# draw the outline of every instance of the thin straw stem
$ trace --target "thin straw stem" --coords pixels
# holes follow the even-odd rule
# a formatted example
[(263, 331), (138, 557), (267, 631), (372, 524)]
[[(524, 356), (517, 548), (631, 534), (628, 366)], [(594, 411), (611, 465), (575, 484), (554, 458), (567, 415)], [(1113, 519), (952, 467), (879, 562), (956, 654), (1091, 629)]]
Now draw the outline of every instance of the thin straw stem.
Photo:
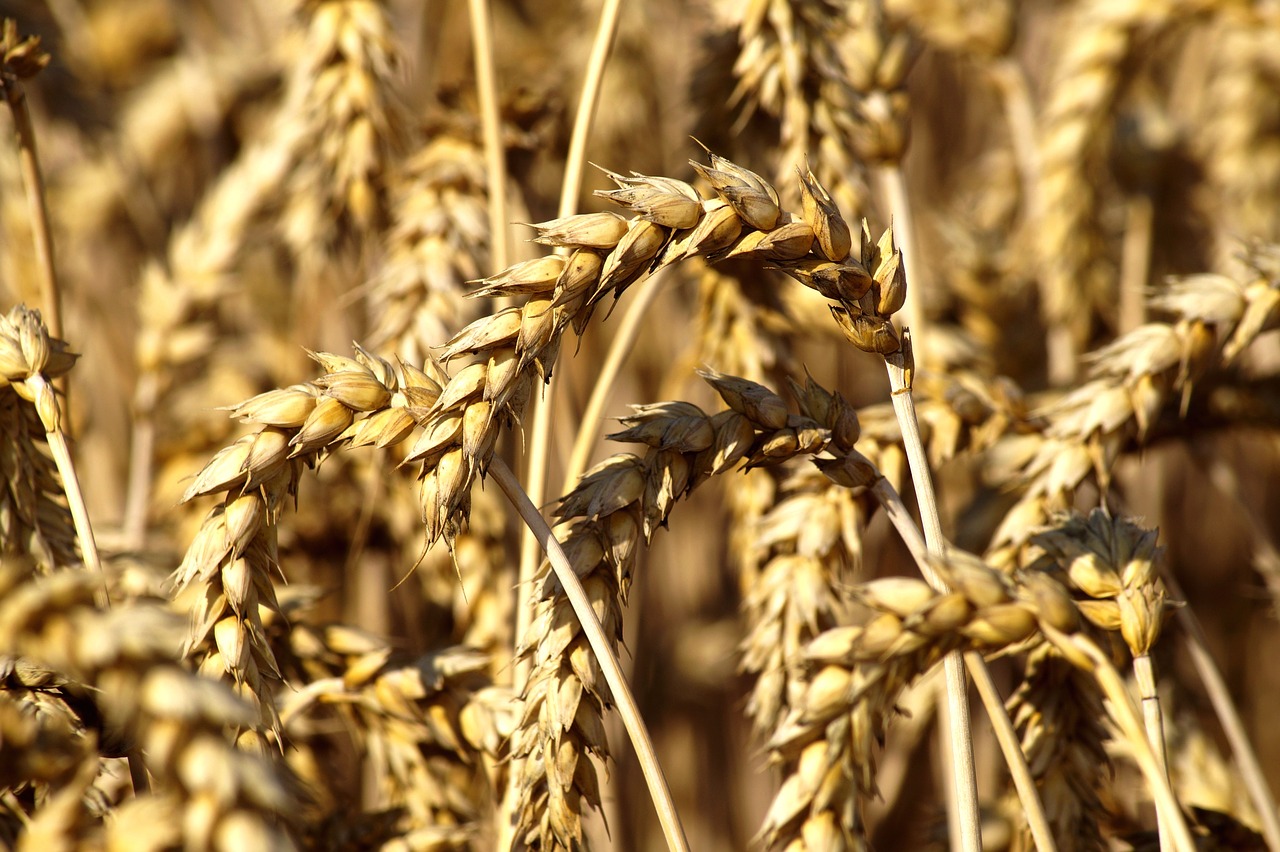
[(598, 104), (604, 71), (616, 33), (622, 0), (605, 0), (589, 59), (571, 138), (562, 185), (558, 215), (562, 217), (570, 215), (577, 209), (577, 199), (580, 192), (586, 160), (586, 149)]
[(924, 294), (928, 287), (925, 270), (915, 265), (919, 257), (915, 240), (914, 219), (912, 214), (904, 175), (900, 163), (882, 166), (877, 173), (881, 190), (891, 213), (891, 221), (895, 240), (901, 252), (903, 261), (910, 283), (907, 288), (905, 304), (898, 315), (902, 324), (911, 328), (922, 343), (922, 365), (929, 354), (928, 346), (929, 320), (925, 314)]
[[(959, 652), (952, 652), (943, 659), (947, 690), (946, 712), (952, 779), (948, 801), (953, 832), (959, 828), (959, 847), (969, 852), (981, 850), (980, 820), (972, 746), (971, 727), (963, 660)], [(925, 540), (929, 555), (944, 556), (946, 546), (911, 393), (911, 375), (914, 369), (910, 332), (904, 329), (900, 351), (884, 358), (891, 385), (891, 399), (901, 431), (920, 510)], [(945, 593), (947, 587), (936, 574), (926, 574), (926, 578), (935, 589)]]
[(582, 626), (584, 634), (601, 667), (619, 716), (632, 742), (669, 849), (673, 852), (688, 852), (688, 844), (667, 783), (657, 759), (656, 753), (633, 696), (623, 675), (619, 661), (610, 646), (602, 626), (578, 577), (547, 522), (540, 514), (510, 469), (500, 458), (495, 456), (488, 471), (514, 506), (547, 555), (552, 569)]
[[(586, 148), (598, 104), (601, 82), (616, 30), (620, 9), (620, 0), (605, 0), (588, 64), (575, 119), (562, 186), (558, 215), (564, 217), (575, 213), (586, 157)], [(547, 458), (550, 435), (550, 420), (553, 407), (544, 396), (534, 398), (526, 478), (527, 493), (536, 506), (546, 499)], [(528, 582), (536, 569), (538, 560), (537, 542), (531, 535), (522, 536), (517, 613), (517, 636), (523, 636), (531, 617), (527, 595), (530, 586)], [(527, 666), (518, 664), (516, 670), (516, 687), (520, 689), (527, 674)], [(554, 385), (545, 392), (554, 393)]]
[(1128, 199), (1126, 205), (1126, 225), (1122, 248), (1119, 303), (1119, 332), (1123, 334), (1133, 330), (1146, 320), (1146, 291), (1150, 270), (1154, 225), (1154, 204), (1150, 195), (1142, 193)]
[(51, 337), (63, 338), (61, 293), (57, 282), (51, 233), (34, 129), (24, 90), (20, 82), (13, 80), (1, 86), (12, 114), (18, 143), (20, 167), (31, 221), (33, 243), (40, 276), (42, 316)]
[[(1133, 658), (1133, 670), (1141, 701), (1143, 722), (1147, 737), (1160, 768), (1167, 779), (1168, 775), (1167, 752), (1163, 728), (1163, 714), (1156, 686), (1154, 663), (1150, 655), (1144, 654)], [(1161, 852), (1172, 852), (1172, 843), (1165, 825), (1162, 813), (1157, 811), (1158, 830)]]
[(1040, 177), (1040, 158), (1036, 138), (1036, 120), (1026, 71), (1014, 57), (1006, 56), (997, 61), (992, 67), (991, 73), (999, 91), (1014, 154), (1020, 176), (1023, 205), (1032, 219), (1037, 215)]

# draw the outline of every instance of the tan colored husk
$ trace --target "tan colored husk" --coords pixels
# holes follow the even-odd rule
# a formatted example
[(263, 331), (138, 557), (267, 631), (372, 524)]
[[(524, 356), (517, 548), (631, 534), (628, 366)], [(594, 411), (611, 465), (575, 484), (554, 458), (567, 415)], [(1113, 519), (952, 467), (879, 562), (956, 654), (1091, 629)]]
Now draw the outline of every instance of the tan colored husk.
[[(975, 558), (957, 551), (931, 563), (954, 591), (940, 594), (919, 580), (884, 578), (854, 588), (853, 595), (870, 612), (864, 624), (838, 626), (817, 635), (803, 649), (807, 682), (769, 743), (771, 760), (782, 767), (784, 780), (765, 819), (760, 835), (769, 849), (869, 849), (862, 812), (863, 803), (875, 795), (875, 751), (894, 712), (896, 699), (904, 688), (954, 650), (977, 650), (988, 654), (1037, 640), (1037, 621), (1045, 612), (1045, 600), (1070, 601), (1061, 585), (1038, 599), (1021, 591), (1016, 584)], [(814, 846), (812, 837), (824, 837), (830, 845)]]
[[(1100, 822), (1106, 811), (1100, 798), (1103, 778), (1110, 763), (1104, 745), (1109, 735), (1102, 721), (1106, 715), (1097, 683), (1046, 645), (1029, 653), (1024, 679), (1008, 702), (1009, 712), (1022, 738), (1023, 749), (1036, 782), (1056, 839), (1061, 850), (1095, 850), (1102, 846)], [(1023, 827), (1018, 849), (1034, 848)]]
[(1094, 315), (1113, 295), (1107, 292), (1106, 275), (1100, 267), (1101, 243), (1097, 226), (1099, 195), (1092, 176), (1105, 152), (1108, 120), (1120, 92), (1127, 63), (1142, 43), (1186, 16), (1211, 5), (1200, 0), (1097, 0), (1075, 9), (1076, 20), (1064, 30), (1073, 36), (1064, 45), (1045, 109), (1040, 147), (1041, 173), (1037, 229), (1042, 313), (1051, 334), (1049, 343), (1050, 379), (1064, 384), (1077, 374), (1076, 359), (1087, 343)]
[[(491, 713), (492, 702), (470, 706), (478, 696), (494, 690), (484, 672), (491, 665), (487, 655), (472, 648), (450, 647), (410, 659), (396, 653), (380, 638), (345, 625), (294, 625), (290, 642), (308, 681), (306, 688), (285, 697), (282, 715), (291, 738), (306, 742), (308, 730), (327, 706), (340, 711), (360, 735), (356, 744), (365, 754), (378, 793), (368, 810), (394, 815), (388, 834), (409, 843), (420, 837), (432, 837), (439, 848), (460, 849), (475, 841), (479, 811), (475, 806), (482, 753), (498, 759), (507, 731), (500, 727), (500, 714)], [(331, 786), (332, 779), (317, 777), (307, 779), (322, 790)], [(341, 813), (331, 814), (340, 823)]]
[(372, 327), (369, 344), (377, 350), (395, 353), (409, 364), (426, 361), (431, 348), (446, 340), (478, 310), (462, 301), (466, 281), (477, 278), (488, 265), (484, 168), (482, 151), (474, 143), (453, 134), (439, 134), (427, 142), (402, 165), (392, 196), (389, 230), (381, 269), (368, 290)]
[[(742, 461), (750, 465), (779, 463), (800, 453), (816, 453), (827, 443), (830, 427), (804, 415), (787, 415), (782, 400), (756, 383), (708, 371), (704, 375), (733, 408), (710, 417), (688, 402), (643, 407), (623, 422), (629, 428), (611, 437), (650, 446), (644, 457), (621, 453), (594, 467), (559, 504), (557, 536), (588, 593), (609, 637), (621, 638), (621, 605), (625, 602), (640, 541), (648, 542), (658, 527), (666, 522), (675, 501), (714, 474), (729, 471)], [(608, 758), (602, 715), (610, 700), (596, 663), (553, 575), (541, 580), (536, 613), (519, 652), (533, 663), (523, 700), (523, 716), (512, 742), (512, 756), (521, 760), (518, 838), (532, 848), (569, 849), (582, 842), (582, 815), (588, 807), (599, 808), (598, 778), (590, 756)]]

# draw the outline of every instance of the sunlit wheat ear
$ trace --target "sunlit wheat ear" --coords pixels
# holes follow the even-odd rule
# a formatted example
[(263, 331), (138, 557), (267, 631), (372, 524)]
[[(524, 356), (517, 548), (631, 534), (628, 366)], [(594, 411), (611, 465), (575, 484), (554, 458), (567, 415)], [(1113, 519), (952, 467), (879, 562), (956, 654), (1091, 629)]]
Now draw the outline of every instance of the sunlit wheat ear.
[[(776, 150), (774, 178), (789, 205), (799, 200), (789, 179), (794, 169), (809, 159), (844, 210), (862, 216), (866, 204), (865, 162), (854, 149), (850, 127), (860, 99), (848, 52), (841, 46), (852, 30), (846, 3), (773, 1), (727, 7), (737, 37), (728, 102), (733, 111), (733, 137), (747, 139), (754, 152), (763, 146)], [(720, 73), (722, 62), (713, 62), (701, 72), (708, 77)], [(709, 111), (723, 108), (723, 104), (708, 104)], [(721, 133), (723, 128), (706, 128)]]
[(1201, 4), (1176, 0), (1127, 0), (1121, 3), (1092, 2), (1081, 7), (1070, 25), (1045, 109), (1041, 139), (1041, 182), (1038, 189), (1040, 210), (1038, 223), (1042, 311), (1051, 335), (1049, 343), (1050, 379), (1063, 384), (1077, 374), (1076, 360), (1088, 340), (1090, 325), (1098, 306), (1113, 297), (1105, 291), (1106, 277), (1100, 264), (1104, 253), (1098, 232), (1099, 197), (1093, 177), (1100, 169), (1111, 112), (1120, 91), (1128, 63), (1143, 38), (1152, 36)]
[(1233, 362), (1280, 313), (1280, 269), (1273, 247), (1256, 246), (1248, 253), (1240, 278), (1206, 274), (1173, 279), (1162, 294), (1151, 299), (1151, 306), (1174, 317), (1168, 322), (1145, 324), (1089, 356), (1090, 379), (1041, 411), (1045, 424), (1042, 432), (1012, 437), (997, 448), (992, 471), (1002, 481), (1023, 483), (1025, 490), (1018, 503), (1009, 511), (993, 538), (993, 559), (1008, 562), (1034, 529), (1045, 524), (1052, 511), (1065, 509), (1076, 489), (1092, 473), (1106, 489), (1116, 460), (1131, 440), (1144, 441), (1158, 421), (1185, 412), (1197, 378), (1206, 370)]
[(332, 254), (343, 241), (364, 238), (385, 216), (384, 183), (392, 153), (404, 131), (394, 81), (400, 63), (386, 6), (378, 0), (299, 0), (297, 9), (305, 34), (291, 77), (285, 111), (308, 141), (294, 165), (286, 185), (287, 198), (282, 225), (285, 240), (299, 257)]
[(342, 446), (387, 446), (403, 440), (416, 425), (412, 410), (431, 405), (440, 393), (440, 385), (422, 372), (404, 366), (399, 376), (389, 363), (360, 350), (356, 359), (323, 353), (314, 355), (327, 371), (314, 382), (268, 392), (234, 407), (233, 415), (262, 428), (220, 451), (197, 475), (183, 499), (223, 493), (222, 503), (209, 512), (174, 576), (177, 593), (191, 587), (199, 589), (184, 652), (196, 660), (205, 674), (232, 680), (239, 691), (259, 706), (257, 722), (242, 734), (255, 743), (260, 732), (281, 733), (273, 694), (280, 681), (279, 669), (264, 635), (258, 607), (277, 609), (273, 575), (281, 570), (275, 530), (280, 514), (297, 495), (302, 473)]
[(136, 748), (143, 754), (154, 785), (154, 795), (167, 802), (170, 818), (147, 829), (162, 845), (178, 840), (189, 849), (244, 844), (241, 848), (285, 849), (293, 846), (281, 828), (296, 805), (295, 792), (275, 765), (262, 756), (238, 751), (225, 741), (225, 728), (250, 725), (257, 714), (230, 690), (179, 668), (175, 663), (182, 632), (180, 618), (154, 604), (122, 604), (109, 611), (99, 611), (93, 603), (97, 579), (82, 572), (62, 571), (46, 578), (26, 581), (7, 563), (0, 568), (0, 654), (26, 659), (49, 668), (71, 683), (82, 685), (101, 719), (100, 744), (109, 749)]
[(1262, 10), (1261, 19), (1225, 17), (1215, 43), (1214, 70), (1208, 80), (1209, 93), (1205, 103), (1215, 105), (1206, 111), (1206, 123), (1199, 141), (1204, 148), (1208, 175), (1221, 197), (1220, 217), (1215, 217), (1215, 226), (1219, 228), (1219, 255), (1233, 254), (1238, 233), (1252, 234), (1269, 241), (1280, 239), (1280, 232), (1271, 213), (1280, 183), (1280, 148), (1273, 143), (1280, 118), (1270, 97), (1280, 73), (1274, 52), (1267, 46), (1276, 29), (1275, 12)]
[[(623, 419), (627, 429), (611, 438), (648, 446), (645, 455), (618, 454), (591, 470), (559, 504), (557, 536), (588, 593), (609, 637), (621, 637), (622, 606), (630, 586), (638, 547), (666, 523), (676, 501), (712, 475), (728, 471), (743, 461), (753, 465), (776, 464), (800, 454), (817, 452), (830, 441), (830, 429), (812, 418), (788, 414), (784, 401), (760, 385), (711, 372), (703, 374), (732, 408), (711, 417), (690, 403), (672, 402), (636, 407), (635, 415)], [(582, 814), (600, 805), (596, 771), (590, 756), (608, 757), (602, 713), (611, 702), (596, 662), (559, 585), (550, 574), (541, 581), (536, 613), (519, 652), (532, 662), (520, 726), (512, 740), (512, 757), (521, 758), (518, 838), (532, 848), (569, 849), (582, 842)]]

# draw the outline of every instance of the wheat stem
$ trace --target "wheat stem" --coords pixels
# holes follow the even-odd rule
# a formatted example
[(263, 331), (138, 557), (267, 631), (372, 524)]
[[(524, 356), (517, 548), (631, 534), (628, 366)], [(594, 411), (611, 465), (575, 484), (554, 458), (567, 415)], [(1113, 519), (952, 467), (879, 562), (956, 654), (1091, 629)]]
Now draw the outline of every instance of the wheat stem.
[(563, 217), (572, 214), (577, 208), (577, 200), (581, 187), (586, 160), (586, 148), (598, 104), (605, 65), (608, 59), (616, 33), (621, 6), (621, 0), (604, 0), (599, 23), (588, 62), (571, 138), (562, 185), (558, 216)]
[(1154, 202), (1148, 193), (1141, 193), (1128, 199), (1126, 203), (1126, 227), (1123, 241), (1119, 288), (1119, 332), (1128, 333), (1146, 321), (1146, 291), (1150, 268), (1154, 220)]
[(27, 378), (27, 383), (32, 387), (45, 429), (48, 444), (61, 478), (85, 565), (102, 578), (103, 603), (109, 606), (110, 600), (106, 585), (106, 580), (83, 493), (64, 431), (60, 423), (62, 416), (58, 410), (53, 388), (43, 376), (37, 373)]
[(1160, 818), (1161, 848), (1165, 848), (1166, 834), (1174, 852), (1194, 852), (1197, 848), (1160, 762), (1147, 738), (1141, 721), (1121, 677), (1104, 652), (1089, 638), (1080, 634), (1068, 636), (1042, 621), (1040, 626), (1043, 633), (1074, 665), (1093, 674), (1110, 703), (1112, 715), (1131, 747), (1136, 761), (1146, 779)]
[(489, 469), (490, 474), (518, 512), (547, 555), (552, 568), (574, 610), (604, 675), (619, 716), (629, 735), (670, 850), (688, 852), (688, 843), (678, 817), (670, 791), (637, 705), (598, 618), (578, 577), (550, 527), (501, 458), (494, 456)]
[[(620, 9), (620, 0), (605, 0), (587, 68), (579, 101), (562, 184), (558, 216), (569, 216), (576, 210), (585, 162), (585, 152), (599, 99), (601, 81), (617, 26)], [(546, 497), (547, 458), (552, 408), (545, 395), (532, 399), (533, 412), (526, 480), (527, 492), (535, 505), (541, 505)], [(536, 539), (526, 534), (522, 537), (519, 580), (520, 595), (517, 608), (518, 636), (523, 636), (531, 616), (530, 581), (537, 566), (538, 550)], [(522, 687), (528, 664), (517, 663), (515, 688), (518, 692)]]
[(506, 200), (507, 174), (494, 68), (492, 28), (488, 0), (469, 0), (468, 7), (472, 33), (473, 55), (484, 140), (490, 238), (491, 264), (495, 271), (508, 267), (510, 254), (510, 238)]
[(1038, 214), (1038, 191), (1040, 180), (1040, 160), (1036, 137), (1036, 119), (1026, 71), (1014, 57), (1004, 56), (990, 69), (1000, 93), (1002, 105), (1009, 130), (1010, 140), (1022, 184), (1021, 188), (1024, 208), (1033, 220)]
[[(907, 288), (905, 304), (899, 314), (902, 325), (911, 328), (918, 339), (927, 344), (930, 325), (925, 311), (924, 292), (927, 288), (923, 265), (915, 265), (920, 258), (915, 240), (914, 223), (904, 176), (900, 161), (880, 168), (878, 174), (881, 190), (891, 212), (891, 221), (895, 239), (902, 253), (903, 263), (911, 283)], [(926, 344), (922, 349), (922, 366), (929, 355), (929, 350)]]
[[(952, 781), (948, 803), (953, 832), (958, 828), (961, 848), (974, 852), (981, 849), (980, 822), (967, 693), (968, 688), (961, 655), (953, 651), (944, 658), (947, 693), (946, 714), (952, 763)], [(890, 381), (892, 402), (901, 431), (920, 510), (925, 540), (929, 554), (942, 557), (946, 547), (935, 497), (911, 392), (911, 378), (914, 368), (910, 331), (904, 328), (900, 351), (884, 357)], [(925, 576), (938, 591), (946, 592), (946, 586), (935, 574), (932, 578)], [(953, 834), (953, 849), (957, 840)]]
[(34, 128), (23, 87), (17, 79), (5, 81), (0, 87), (4, 89), (5, 99), (12, 114), (18, 143), (20, 167), (28, 205), (35, 253), (40, 275), (41, 303), (45, 313), (45, 321), (51, 337), (62, 338), (62, 303), (55, 270), (52, 239)]
[[(1167, 751), (1163, 729), (1163, 719), (1160, 700), (1156, 690), (1156, 681), (1153, 661), (1149, 654), (1133, 658), (1133, 670), (1141, 701), (1143, 720), (1146, 735), (1161, 770), (1167, 779), (1168, 775)], [(1163, 813), (1157, 811), (1157, 822), (1161, 852), (1173, 852)]]

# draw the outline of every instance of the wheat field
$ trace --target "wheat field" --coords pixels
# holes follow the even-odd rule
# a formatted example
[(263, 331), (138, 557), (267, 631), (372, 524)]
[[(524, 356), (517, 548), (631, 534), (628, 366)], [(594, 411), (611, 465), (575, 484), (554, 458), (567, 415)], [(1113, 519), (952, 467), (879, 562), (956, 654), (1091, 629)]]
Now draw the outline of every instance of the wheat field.
[(645, 2), (323, 0), (18, 0), (1, 3), (0, 291), (0, 844), (18, 850), (956, 850), (1278, 850), (1280, 511), (1280, 6), (1263, 0), (660, 0)]

